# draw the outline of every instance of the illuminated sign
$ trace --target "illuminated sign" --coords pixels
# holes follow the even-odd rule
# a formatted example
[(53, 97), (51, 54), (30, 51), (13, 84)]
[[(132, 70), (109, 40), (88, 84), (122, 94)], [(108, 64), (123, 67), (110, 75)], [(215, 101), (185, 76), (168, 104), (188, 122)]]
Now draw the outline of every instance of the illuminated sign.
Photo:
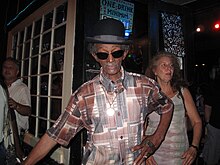
[(125, 36), (129, 36), (130, 35), (132, 31), (133, 21), (134, 8), (134, 4), (123, 0), (100, 0), (100, 19), (109, 18), (107, 17), (114, 18), (121, 21), (124, 24), (125, 28)]

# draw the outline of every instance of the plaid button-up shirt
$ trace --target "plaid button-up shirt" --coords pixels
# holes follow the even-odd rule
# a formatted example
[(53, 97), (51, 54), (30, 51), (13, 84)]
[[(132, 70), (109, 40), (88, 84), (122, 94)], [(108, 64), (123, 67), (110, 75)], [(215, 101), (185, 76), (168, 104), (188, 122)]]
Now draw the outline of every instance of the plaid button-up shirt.
[(172, 102), (161, 92), (156, 82), (142, 75), (133, 73), (128, 73), (122, 69), (122, 77), (117, 82), (113, 82), (107, 78), (101, 73), (91, 80), (85, 83), (77, 90), (73, 93), (67, 106), (63, 114), (58, 119), (56, 122), (47, 132), (49, 136), (62, 145), (68, 145), (69, 141), (83, 128), (87, 129), (88, 138), (83, 158), (83, 164), (99, 165), (114, 164), (131, 164), (135, 158), (139, 153), (138, 152), (132, 153), (130, 148), (141, 143), (143, 132), (143, 125), (146, 115), (154, 111), (160, 114), (166, 113), (172, 110), (173, 106)]

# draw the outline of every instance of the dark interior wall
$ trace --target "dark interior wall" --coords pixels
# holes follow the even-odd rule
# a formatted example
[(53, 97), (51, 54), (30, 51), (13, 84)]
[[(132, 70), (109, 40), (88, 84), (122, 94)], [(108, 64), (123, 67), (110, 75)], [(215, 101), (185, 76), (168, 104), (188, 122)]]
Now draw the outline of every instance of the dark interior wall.
[(156, 0), (150, 0), (148, 4), (148, 22), (148, 35), (150, 44), (150, 48), (149, 53), (150, 53), (150, 57), (152, 57), (154, 56), (157, 51), (158, 53), (159, 47), (159, 20), (158, 5), (158, 1)]
[[(210, 72), (214, 66), (219, 65), (218, 62), (219, 55), (220, 49), (219, 42), (220, 44), (220, 30), (214, 30), (214, 23), (219, 22), (220, 24), (220, 1), (218, 0), (205, 0), (201, 1), (196, 1), (192, 3), (183, 6), (187, 9), (191, 11), (192, 13), (191, 18), (188, 18), (194, 21), (192, 23), (191, 29), (188, 30), (188, 34), (193, 36), (193, 41), (188, 40), (192, 43), (193, 47), (192, 51), (189, 53), (193, 54), (194, 59), (193, 64), (191, 68), (192, 69), (187, 72), (192, 73), (192, 79), (196, 85), (197, 84), (206, 83), (210, 81)], [(196, 29), (198, 26), (201, 27), (201, 32), (196, 32)], [(197, 66), (194, 65), (197, 64)]]
[(16, 13), (17, 0), (3, 0), (1, 1), (0, 12), (1, 17), (0, 22), (0, 54), (0, 72), (1, 74), (2, 62), (6, 58), (7, 48), (7, 25), (8, 21), (14, 17)]
[[(212, 6), (208, 8), (203, 9), (194, 13), (193, 17), (194, 21), (194, 29), (198, 26), (199, 26), (203, 27), (203, 31), (200, 33), (195, 33), (195, 40), (196, 38), (195, 46), (196, 62), (201, 64), (202, 63), (206, 63), (210, 67), (216, 63), (219, 56), (220, 46), (219, 47), (220, 39), (220, 30), (215, 30), (214, 28), (214, 24), (218, 22), (219, 24), (220, 22), (220, 2), (219, 2), (214, 6)], [(211, 56), (213, 60), (209, 60)]]
[(145, 71), (148, 65), (150, 57), (150, 50), (149, 33), (148, 35), (149, 28), (148, 23), (149, 25), (149, 12), (148, 5), (146, 2), (142, 1), (136, 1), (135, 3), (134, 1), (135, 7), (133, 23), (133, 31), (134, 45), (136, 50), (141, 50), (142, 54), (142, 71), (138, 72), (144, 74)]
[[(7, 39), (8, 31), (15, 26), (27, 16), (33, 12), (35, 10), (48, 1), (49, 0), (3, 0), (1, 1), (0, 12), (1, 17), (0, 22), (0, 66), (0, 72), (1, 74), (2, 62), (6, 58), (7, 48)], [(29, 4), (29, 8), (26, 10), (22, 12), (21, 11), (25, 9)], [(31, 2), (31, 6), (30, 4)], [(19, 13), (19, 17), (18, 15)]]
[[(84, 10), (85, 17), (84, 22), (85, 28), (84, 33), (84, 37), (87, 37), (92, 35), (92, 32), (94, 24), (96, 24), (99, 19), (100, 7), (100, 0), (93, 0), (93, 2), (92, 4), (90, 0), (85, 0), (85, 12)], [(96, 73), (86, 72), (85, 71), (86, 70), (92, 69), (93, 70), (97, 70), (99, 69), (99, 65), (88, 51), (87, 49), (88, 43), (84, 40), (85, 43), (84, 48), (84, 55), (85, 59), (84, 63), (84, 72), (85, 72), (84, 81), (86, 81), (92, 78), (96, 75)]]
[(186, 50), (185, 48), (186, 54), (185, 71), (185, 77), (188, 81), (189, 82), (193, 82), (194, 80), (194, 76), (192, 71), (194, 67), (195, 63), (194, 48), (194, 35), (193, 26), (192, 11), (188, 9), (183, 7), (182, 9), (184, 14), (183, 20), (184, 28), (184, 38), (185, 44)]

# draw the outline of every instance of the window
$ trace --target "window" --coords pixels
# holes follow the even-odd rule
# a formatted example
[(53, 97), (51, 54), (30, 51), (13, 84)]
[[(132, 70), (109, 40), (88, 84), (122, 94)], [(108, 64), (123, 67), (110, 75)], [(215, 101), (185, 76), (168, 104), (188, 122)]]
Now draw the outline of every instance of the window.
[[(27, 84), (30, 89), (31, 93), (32, 114), (30, 118), (30, 125), (29, 132), (25, 134), (24, 142), (31, 146), (34, 146), (47, 128), (51, 127), (60, 114), (64, 111), (67, 104), (72, 93), (74, 59), (75, 31), (76, 7), (76, 0), (49, 0), (32, 13), (30, 14), (23, 20), (14, 26), (8, 33), (8, 37), (7, 54), (15, 58), (20, 61), (21, 65), (20, 75), (23, 82)], [(51, 158), (62, 164), (69, 164), (69, 149), (59, 147), (52, 153)]]
[(62, 107), (62, 102), (63, 72), (63, 68), (65, 57), (65, 39), (66, 29), (67, 7), (67, 1), (61, 5), (55, 7), (47, 13), (38, 17), (38, 19), (31, 22), (21, 30), (16, 32), (12, 37), (12, 56), (18, 60), (21, 64), (21, 77), (24, 83), (26, 83), (29, 87), (31, 92), (32, 110), (32, 114), (30, 118), (30, 127), (29, 132), (36, 137), (41, 137), (45, 132), (51, 126), (61, 113)]

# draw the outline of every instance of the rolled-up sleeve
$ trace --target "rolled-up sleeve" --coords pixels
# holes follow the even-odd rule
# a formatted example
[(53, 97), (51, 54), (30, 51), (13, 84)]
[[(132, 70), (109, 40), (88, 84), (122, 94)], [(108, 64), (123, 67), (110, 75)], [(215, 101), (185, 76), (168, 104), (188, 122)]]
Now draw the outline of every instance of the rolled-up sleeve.
[(75, 102), (75, 99), (72, 95), (71, 97), (67, 107), (63, 113), (58, 119), (55, 123), (51, 128), (47, 130), (47, 134), (53, 139), (60, 144), (66, 146), (68, 145), (70, 141), (75, 135), (75, 134), (81, 130), (82, 122), (82, 121), (79, 116), (80, 113), (79, 112)]
[(151, 89), (150, 96), (149, 94), (148, 101), (148, 108), (150, 112), (155, 111), (159, 114), (163, 114), (168, 112), (173, 111), (173, 107), (174, 107), (172, 100), (164, 94), (161, 90), (159, 86), (156, 82), (151, 82), (154, 84), (152, 88)]

